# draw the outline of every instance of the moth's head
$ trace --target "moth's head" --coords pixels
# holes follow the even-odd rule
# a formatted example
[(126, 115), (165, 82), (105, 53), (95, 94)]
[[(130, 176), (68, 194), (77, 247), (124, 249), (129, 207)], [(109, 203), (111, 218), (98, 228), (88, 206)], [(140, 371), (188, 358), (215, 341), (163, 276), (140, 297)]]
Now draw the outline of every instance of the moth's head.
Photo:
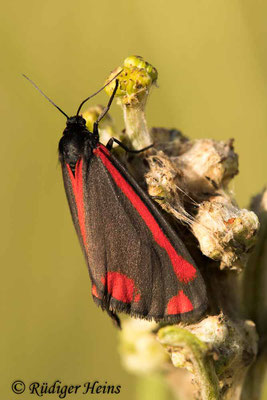
[(86, 127), (86, 123), (85, 119), (80, 116), (74, 116), (67, 119), (66, 126), (63, 132), (63, 136), (61, 138), (59, 142), (59, 158), (61, 162), (63, 161), (70, 165), (74, 167), (79, 158), (83, 156), (85, 151), (86, 145), (87, 140), (88, 142), (88, 131)]
[(66, 124), (68, 128), (72, 126), (73, 128), (74, 126), (81, 127), (86, 127), (86, 121), (82, 116), (78, 115), (68, 118)]
[(82, 116), (78, 115), (77, 115), (75, 116), (74, 116), (67, 118), (66, 125), (66, 127), (63, 132), (63, 135), (69, 134), (74, 135), (84, 134), (88, 132), (86, 125), (86, 121)]

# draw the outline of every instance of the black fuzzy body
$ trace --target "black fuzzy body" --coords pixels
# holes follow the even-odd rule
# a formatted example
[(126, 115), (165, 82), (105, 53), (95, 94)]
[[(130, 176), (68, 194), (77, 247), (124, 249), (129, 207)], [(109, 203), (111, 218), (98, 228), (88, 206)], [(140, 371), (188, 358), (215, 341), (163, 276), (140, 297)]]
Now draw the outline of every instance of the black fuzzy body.
[(93, 133), (88, 130), (86, 126), (86, 121), (83, 117), (79, 116), (75, 116), (68, 119), (66, 128), (64, 129), (62, 138), (60, 140), (58, 149), (59, 151), (59, 161), (69, 164), (73, 172), (75, 171), (75, 166), (79, 158), (85, 158), (89, 159), (91, 157), (93, 149), (96, 148), (99, 141), (99, 137), (98, 132)]

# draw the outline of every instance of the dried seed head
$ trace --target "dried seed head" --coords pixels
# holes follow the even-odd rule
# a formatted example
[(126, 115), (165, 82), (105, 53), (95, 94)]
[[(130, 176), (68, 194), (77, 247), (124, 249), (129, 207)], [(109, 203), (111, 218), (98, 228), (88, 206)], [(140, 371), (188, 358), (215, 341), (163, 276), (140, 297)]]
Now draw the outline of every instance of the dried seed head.
[[(171, 131), (163, 136), (163, 130), (153, 130), (156, 135), (156, 147), (163, 149), (159, 151), (155, 150), (153, 154), (147, 158), (149, 170), (145, 176), (149, 194), (153, 196), (162, 196), (165, 200), (158, 200), (162, 208), (179, 220), (188, 224), (199, 242), (201, 252), (210, 258), (220, 261), (221, 268), (227, 267), (240, 270), (246, 265), (248, 254), (256, 242), (259, 225), (257, 216), (252, 212), (244, 209), (240, 210), (233, 199), (227, 191), (227, 185), (229, 181), (238, 171), (238, 158), (233, 148), (233, 143), (230, 139), (227, 143), (206, 139), (189, 141), (180, 134), (171, 135)], [(166, 155), (167, 144), (170, 146)], [(168, 141), (164, 144), (164, 136)]]
[(176, 159), (177, 164), (183, 171), (185, 178), (186, 176), (188, 190), (192, 193), (198, 193), (200, 194), (204, 192), (213, 193), (221, 187), (226, 187), (229, 182), (238, 172), (238, 155), (233, 151), (232, 141), (227, 142), (217, 141), (209, 139), (202, 139), (200, 140), (195, 140), (191, 142), (191, 147)]
[(255, 213), (244, 209), (240, 209), (229, 202), (223, 197), (216, 197), (200, 204), (195, 220), (191, 226), (192, 231), (199, 242), (202, 253), (211, 258), (220, 261), (221, 268), (230, 267), (228, 268), (240, 270), (245, 267), (249, 254), (250, 249), (254, 246), (257, 238), (257, 234), (259, 227), (259, 221)]
[(165, 211), (173, 214), (178, 219), (189, 224), (193, 221), (192, 216), (185, 210), (185, 201), (193, 201), (188, 195), (185, 183), (183, 177), (183, 173), (172, 160), (164, 152), (160, 151), (154, 155), (146, 157), (150, 168), (145, 177), (150, 196), (162, 197), (164, 200), (157, 200)]

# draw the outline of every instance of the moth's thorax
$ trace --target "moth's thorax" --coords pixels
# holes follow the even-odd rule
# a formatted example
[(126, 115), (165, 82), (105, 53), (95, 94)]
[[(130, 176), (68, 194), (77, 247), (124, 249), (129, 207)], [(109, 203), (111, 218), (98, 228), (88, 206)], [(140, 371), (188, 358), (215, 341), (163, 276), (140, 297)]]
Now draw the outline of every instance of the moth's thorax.
[(59, 158), (61, 162), (65, 162), (74, 168), (79, 158), (84, 157), (88, 158), (92, 155), (92, 150), (96, 147), (99, 140), (98, 134), (95, 134), (89, 131), (86, 126), (86, 121), (83, 117), (79, 116), (70, 117), (67, 121), (66, 126), (63, 132), (63, 135), (59, 143)]

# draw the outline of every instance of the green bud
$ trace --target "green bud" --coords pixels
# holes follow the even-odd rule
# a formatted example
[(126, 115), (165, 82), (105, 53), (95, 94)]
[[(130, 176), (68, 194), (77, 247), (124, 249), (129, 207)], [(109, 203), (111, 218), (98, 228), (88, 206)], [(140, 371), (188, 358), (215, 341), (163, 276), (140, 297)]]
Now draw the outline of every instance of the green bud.
[[(145, 61), (140, 57), (132, 56), (125, 59), (122, 67), (119, 67), (113, 71), (106, 81), (106, 83), (113, 79), (118, 72), (123, 68), (122, 72), (117, 78), (119, 82), (119, 85), (116, 93), (116, 97), (120, 99), (121, 103), (127, 105), (134, 105), (138, 104), (146, 99), (149, 90), (152, 85), (156, 80), (158, 75), (156, 69), (152, 65)], [(115, 87), (115, 79), (104, 89), (110, 97)]]
[(131, 57), (127, 57), (124, 61), (124, 67), (133, 68), (131, 67), (136, 67), (140, 69), (145, 69), (151, 78), (153, 82), (157, 80), (158, 74), (156, 68), (154, 67), (149, 63), (145, 61), (144, 60), (141, 56), (129, 56)]
[(130, 56), (125, 59), (123, 65), (115, 69), (106, 80), (106, 83), (110, 82), (105, 89), (106, 93), (111, 96), (114, 90), (117, 80), (119, 84), (115, 96), (119, 105), (122, 107), (125, 126), (125, 133), (126, 139), (130, 142), (133, 149), (140, 149), (148, 146), (152, 144), (152, 139), (148, 129), (145, 114), (145, 106), (151, 86), (156, 82), (158, 74), (156, 69), (150, 64), (138, 56)]

